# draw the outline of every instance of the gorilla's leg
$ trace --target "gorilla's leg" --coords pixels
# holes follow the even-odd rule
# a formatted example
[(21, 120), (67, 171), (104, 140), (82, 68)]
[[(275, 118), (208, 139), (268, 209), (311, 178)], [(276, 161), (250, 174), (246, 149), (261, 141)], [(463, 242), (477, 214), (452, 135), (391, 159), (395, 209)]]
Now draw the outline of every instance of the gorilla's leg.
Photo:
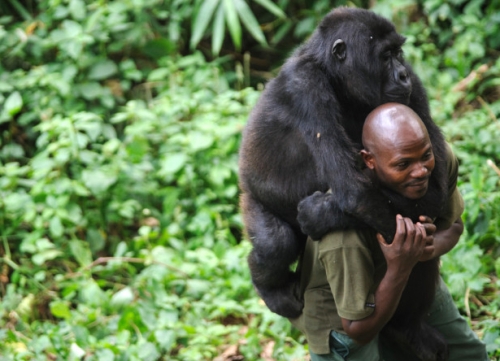
[(386, 326), (383, 332), (391, 338), (394, 342), (412, 350), (419, 358), (419, 360), (430, 361), (442, 361), (447, 360), (448, 348), (446, 340), (442, 334), (436, 329), (426, 323), (426, 318), (432, 304), (438, 286), (439, 278), (439, 257), (425, 262), (419, 262), (413, 269), (400, 301), (397, 309), (393, 317)]
[(396, 359), (410, 361), (444, 361), (448, 360), (448, 349), (447, 342), (443, 335), (436, 329), (421, 320), (417, 320), (417, 324), (411, 325), (411, 328), (403, 327), (395, 327), (392, 325), (387, 325), (383, 330), (379, 339), (382, 354), (389, 359)]
[(303, 306), (299, 292), (299, 280), (297, 275), (290, 270), (290, 265), (296, 261), (300, 253), (304, 241), (299, 239), (290, 225), (264, 209), (262, 205), (253, 199), (247, 194), (242, 194), (242, 207), (247, 226), (248, 236), (253, 245), (253, 249), (248, 257), (248, 261), (253, 283), (262, 298), (270, 310), (285, 317), (294, 318), (300, 316)]

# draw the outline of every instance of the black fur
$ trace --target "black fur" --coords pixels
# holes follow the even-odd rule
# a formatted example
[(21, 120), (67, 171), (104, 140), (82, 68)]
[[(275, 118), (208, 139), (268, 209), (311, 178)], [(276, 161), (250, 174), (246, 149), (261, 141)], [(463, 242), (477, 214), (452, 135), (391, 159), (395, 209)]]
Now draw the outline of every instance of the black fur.
[[(398, 102), (409, 105), (421, 118), (429, 132), (436, 160), (431, 203), (443, 204), (447, 191), (445, 144), (441, 132), (431, 119), (425, 90), (409, 65), (400, 57), (400, 48), (404, 41), (389, 21), (367, 10), (338, 8), (326, 16), (308, 41), (296, 50), (283, 66), (277, 77), (268, 83), (245, 128), (240, 153), (240, 171), (241, 205), (246, 231), (254, 247), (248, 259), (254, 286), (272, 311), (287, 317), (296, 317), (301, 313), (302, 303), (298, 294), (297, 276), (289, 268), (296, 261), (303, 247), (307, 234), (312, 234), (316, 239), (341, 225), (350, 226), (362, 223), (382, 233), (386, 239), (392, 239), (395, 232), (395, 208), (387, 200), (387, 195), (371, 185), (358, 163), (357, 154), (361, 147), (362, 125), (369, 112), (379, 105), (389, 102)], [(301, 208), (310, 210), (311, 216), (297, 220), (297, 206), (302, 199)], [(432, 207), (424, 206), (422, 214), (439, 213)], [(317, 191), (325, 193), (330, 188), (331, 194), (313, 193)]]

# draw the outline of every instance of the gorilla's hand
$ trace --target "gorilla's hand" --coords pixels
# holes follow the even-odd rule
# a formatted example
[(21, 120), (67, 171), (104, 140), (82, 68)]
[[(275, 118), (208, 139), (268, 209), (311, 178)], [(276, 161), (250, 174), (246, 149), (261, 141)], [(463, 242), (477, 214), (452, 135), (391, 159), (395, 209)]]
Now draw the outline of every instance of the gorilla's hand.
[(318, 191), (298, 202), (298, 214), (297, 219), (303, 233), (308, 235), (314, 240), (318, 240), (331, 231), (349, 228), (366, 228), (367, 226), (364, 222), (344, 212), (337, 206), (334, 195), (330, 193), (323, 193)]

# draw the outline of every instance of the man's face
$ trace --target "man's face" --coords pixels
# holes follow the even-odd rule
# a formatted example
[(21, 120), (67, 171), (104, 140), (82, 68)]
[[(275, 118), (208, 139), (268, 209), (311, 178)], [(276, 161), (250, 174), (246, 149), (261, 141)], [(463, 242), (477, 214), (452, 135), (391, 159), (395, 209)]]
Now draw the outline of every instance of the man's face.
[(417, 137), (413, 134), (400, 134), (395, 141), (377, 145), (376, 149), (372, 152), (371, 165), (365, 160), (368, 167), (372, 169), (380, 182), (388, 188), (410, 199), (418, 199), (426, 194), (429, 184), (429, 179), (435, 165), (435, 161), (430, 141), (427, 134)]

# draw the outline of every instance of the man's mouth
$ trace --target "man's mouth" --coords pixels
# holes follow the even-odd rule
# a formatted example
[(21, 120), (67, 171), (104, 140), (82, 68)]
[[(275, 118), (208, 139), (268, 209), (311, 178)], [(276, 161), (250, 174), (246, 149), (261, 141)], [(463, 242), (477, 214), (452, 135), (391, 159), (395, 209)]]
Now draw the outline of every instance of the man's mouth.
[(410, 187), (421, 188), (428, 185), (429, 178), (424, 178), (426, 179), (411, 182), (407, 184), (407, 187)]

